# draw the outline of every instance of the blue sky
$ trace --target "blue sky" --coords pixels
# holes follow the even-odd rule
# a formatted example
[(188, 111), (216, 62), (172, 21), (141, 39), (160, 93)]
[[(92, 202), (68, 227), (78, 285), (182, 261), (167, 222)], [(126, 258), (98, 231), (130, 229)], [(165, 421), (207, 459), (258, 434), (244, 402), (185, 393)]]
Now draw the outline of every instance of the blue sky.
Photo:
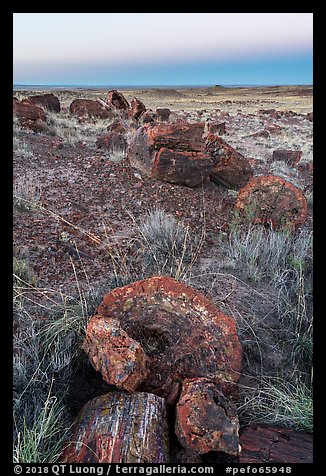
[(136, 85), (195, 85), (234, 84), (312, 84), (312, 47), (313, 13), (111, 13), (61, 13), (15, 13), (13, 21), (14, 33), (13, 42), (14, 84)]

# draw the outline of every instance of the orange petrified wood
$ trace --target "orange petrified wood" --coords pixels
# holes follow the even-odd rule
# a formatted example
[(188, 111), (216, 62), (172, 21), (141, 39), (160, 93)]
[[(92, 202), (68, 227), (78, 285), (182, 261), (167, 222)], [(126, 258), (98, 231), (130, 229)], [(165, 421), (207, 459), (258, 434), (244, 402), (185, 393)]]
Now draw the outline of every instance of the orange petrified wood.
[[(149, 360), (148, 366), (149, 374), (139, 388), (167, 398), (168, 403), (173, 404), (177, 400), (184, 378), (208, 377), (226, 396), (233, 390), (240, 374), (242, 349), (238, 339), (234, 320), (222, 312), (200, 293), (194, 289), (169, 277), (158, 276), (136, 282), (120, 288), (116, 288), (105, 296), (95, 316), (90, 319), (87, 331), (89, 337), (92, 333), (92, 327), (99, 318), (109, 322), (113, 319), (117, 321), (130, 338), (140, 343)], [(106, 374), (106, 367), (99, 361), (96, 368)], [(87, 350), (90, 355), (93, 353)]]
[(265, 223), (270, 224), (276, 229), (282, 227), (287, 227), (294, 228), (305, 221), (307, 217), (307, 202), (305, 197), (301, 191), (292, 184), (280, 177), (272, 175), (267, 175), (254, 178), (238, 192), (235, 208), (245, 215), (248, 215), (253, 223)]
[(176, 414), (175, 431), (182, 446), (193, 451), (198, 454), (202, 454), (212, 451), (221, 451), (236, 456), (239, 454), (239, 422), (235, 405), (220, 392), (215, 384), (208, 379), (201, 378), (197, 379), (185, 379), (182, 388), (182, 392), (176, 407)]

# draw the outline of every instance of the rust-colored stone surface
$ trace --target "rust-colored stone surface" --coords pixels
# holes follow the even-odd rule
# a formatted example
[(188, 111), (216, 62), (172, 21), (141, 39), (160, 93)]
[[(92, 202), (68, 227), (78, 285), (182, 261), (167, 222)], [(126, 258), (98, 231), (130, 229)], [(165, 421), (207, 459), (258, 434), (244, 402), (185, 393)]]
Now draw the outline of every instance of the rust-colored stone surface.
[(237, 456), (239, 453), (239, 423), (235, 405), (226, 398), (218, 389), (216, 384), (206, 379), (186, 379), (183, 383), (181, 395), (176, 407), (176, 414), (175, 431), (182, 446), (191, 450), (198, 454), (202, 454), (212, 451), (222, 451), (231, 455)]
[(60, 459), (60, 463), (169, 463), (168, 432), (166, 404), (164, 400), (152, 394), (137, 392), (130, 395), (122, 392), (112, 392), (93, 399), (84, 406), (74, 423), (72, 434), (68, 445)]
[(148, 359), (140, 344), (128, 336), (128, 335), (121, 327), (118, 321), (111, 319), (105, 319), (100, 316), (93, 316), (88, 324), (86, 334), (82, 348), (87, 353), (93, 367), (102, 374), (103, 378), (107, 383), (129, 392), (133, 392), (147, 376), (149, 372), (147, 368)]
[(33, 104), (39, 105), (43, 108), (48, 110), (51, 111), (59, 113), (61, 108), (59, 98), (53, 94), (52, 93), (48, 94), (30, 96), (29, 99)]
[(204, 128), (204, 123), (197, 123), (191, 124), (184, 122), (170, 124), (156, 124), (152, 125), (148, 124), (141, 127), (136, 131), (129, 144), (128, 155), (131, 165), (141, 170), (151, 177), (161, 180), (182, 185), (186, 185), (192, 187), (199, 185), (207, 178), (211, 170), (212, 164), (212, 160), (205, 151)]
[(167, 108), (159, 108), (157, 109), (156, 110), (156, 116), (158, 121), (162, 121), (164, 122), (169, 120), (169, 117), (171, 113), (171, 110)]
[(70, 113), (79, 117), (94, 117), (104, 119), (111, 118), (115, 115), (110, 111), (101, 106), (98, 101), (83, 99), (77, 99), (72, 101), (70, 105)]
[(213, 161), (213, 167), (210, 176), (213, 181), (217, 183), (232, 189), (238, 189), (244, 186), (253, 176), (253, 170), (248, 160), (241, 154), (234, 149), (221, 138), (212, 134), (208, 134), (206, 144), (206, 152), (209, 154)]
[(94, 319), (100, 318), (117, 320), (130, 337), (140, 343), (149, 358), (149, 374), (146, 380), (139, 388), (166, 398), (171, 405), (177, 400), (184, 378), (206, 377), (216, 384), (225, 395), (233, 392), (240, 375), (242, 350), (236, 331), (235, 321), (223, 313), (199, 292), (192, 288), (169, 277), (158, 276), (142, 280), (114, 290), (105, 295)]
[(240, 437), (240, 442), (241, 450), (239, 463), (313, 463), (313, 438), (311, 434), (304, 433), (288, 429), (262, 426), (255, 424), (249, 424)]
[(131, 99), (130, 106), (129, 116), (136, 121), (138, 121), (143, 114), (145, 113), (146, 109), (145, 105), (137, 98), (135, 97)]
[(34, 131), (38, 131), (38, 128), (41, 120), (45, 125), (46, 119), (46, 115), (44, 111), (41, 107), (35, 105), (28, 100), (21, 101), (15, 100), (13, 102), (13, 113), (18, 119), (20, 126)]
[(272, 175), (255, 177), (244, 187), (239, 191), (235, 205), (236, 209), (246, 216), (250, 216), (252, 223), (262, 223), (271, 224), (274, 229), (282, 227), (287, 227), (294, 228), (305, 221), (307, 217), (307, 202), (305, 197), (301, 191), (292, 184), (280, 177)]
[(109, 132), (101, 136), (96, 140), (96, 144), (97, 148), (109, 150), (127, 150), (127, 145), (128, 147), (127, 141), (123, 134), (114, 132)]
[(191, 187), (195, 187), (201, 184), (209, 174), (212, 168), (212, 161), (208, 155), (200, 152), (176, 151), (162, 147), (155, 155), (151, 171), (151, 177), (172, 183), (182, 184)]
[(121, 112), (127, 112), (130, 108), (130, 106), (127, 100), (122, 93), (121, 93), (116, 90), (110, 90), (108, 93), (107, 97), (107, 101), (110, 106), (117, 110)]
[(277, 149), (273, 151), (272, 156), (272, 160), (275, 161), (282, 161), (286, 163), (291, 166), (296, 166), (299, 162), (302, 155), (302, 151), (283, 149)]

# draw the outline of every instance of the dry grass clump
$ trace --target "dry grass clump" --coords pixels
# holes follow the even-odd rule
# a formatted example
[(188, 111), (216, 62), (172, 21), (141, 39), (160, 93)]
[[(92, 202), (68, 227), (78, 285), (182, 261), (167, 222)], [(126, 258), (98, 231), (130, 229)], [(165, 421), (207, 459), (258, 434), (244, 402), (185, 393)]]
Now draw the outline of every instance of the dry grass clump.
[(252, 421), (269, 425), (274, 425), (301, 431), (313, 432), (313, 401), (311, 388), (299, 379), (294, 380), (290, 382), (282, 378), (271, 378), (266, 376), (261, 379), (257, 391), (250, 388), (246, 388), (247, 393), (246, 402), (238, 407), (239, 417), (244, 423), (248, 423)]
[(74, 147), (80, 143), (84, 143), (90, 146), (94, 146), (95, 142), (99, 135), (107, 132), (108, 120), (106, 119), (90, 119), (84, 122), (80, 123), (77, 118), (67, 113), (61, 113), (47, 112), (47, 123), (50, 127), (49, 133), (62, 139), (64, 144), (70, 146)]
[(190, 234), (189, 227), (178, 221), (173, 217), (169, 215), (162, 209), (155, 208), (147, 213), (138, 226), (142, 248), (145, 275), (169, 275), (182, 280), (191, 274), (191, 269), (198, 255), (199, 249), (202, 243), (195, 240)]

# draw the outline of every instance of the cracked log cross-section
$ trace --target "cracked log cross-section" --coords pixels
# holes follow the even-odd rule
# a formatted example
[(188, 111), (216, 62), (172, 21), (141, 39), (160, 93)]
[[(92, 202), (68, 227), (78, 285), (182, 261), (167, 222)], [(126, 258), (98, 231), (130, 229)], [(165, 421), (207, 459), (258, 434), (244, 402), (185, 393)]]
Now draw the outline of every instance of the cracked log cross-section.
[[(93, 366), (105, 376), (108, 374), (108, 362), (112, 361), (114, 350), (98, 344), (91, 334), (97, 326), (98, 319), (109, 324), (114, 320), (118, 322), (125, 333), (134, 341), (138, 342), (148, 358), (148, 374), (146, 378), (142, 366), (141, 375), (137, 374), (142, 382), (138, 390), (147, 391), (166, 398), (169, 404), (174, 404), (179, 396), (182, 383), (185, 378), (207, 377), (226, 395), (236, 394), (236, 384), (240, 375), (242, 348), (237, 336), (235, 321), (223, 313), (199, 292), (192, 288), (169, 277), (158, 276), (149, 278), (114, 290), (105, 295), (96, 315), (90, 319), (83, 348), (88, 354)], [(127, 344), (123, 351), (129, 355), (130, 351)], [(126, 368), (126, 373), (135, 371)], [(96, 348), (93, 348), (92, 339)], [(122, 382), (124, 377), (120, 376)]]
[(298, 225), (303, 223), (307, 217), (307, 201), (303, 193), (299, 189), (289, 182), (278, 176), (269, 175), (267, 176), (260, 176), (253, 179), (239, 191), (235, 206), (238, 211), (245, 216), (247, 215), (253, 223), (261, 223), (272, 224), (273, 228), (288, 227), (293, 229)]
[(60, 459), (61, 463), (165, 463), (169, 461), (168, 430), (166, 404), (165, 400), (152, 394), (139, 392), (130, 395), (123, 392), (112, 392), (93, 399), (84, 406), (75, 421), (70, 440)]

